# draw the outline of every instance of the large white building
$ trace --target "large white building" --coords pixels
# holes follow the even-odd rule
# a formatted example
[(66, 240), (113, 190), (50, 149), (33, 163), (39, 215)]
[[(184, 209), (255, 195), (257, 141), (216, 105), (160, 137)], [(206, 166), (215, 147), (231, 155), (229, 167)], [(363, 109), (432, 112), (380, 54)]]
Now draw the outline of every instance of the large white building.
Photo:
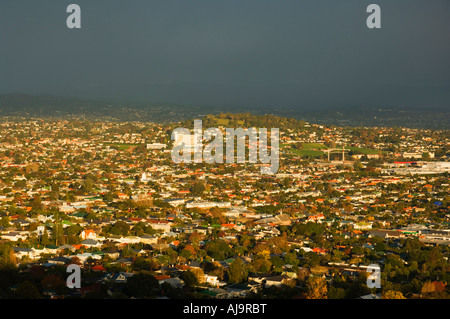
[(152, 144), (147, 144), (147, 149), (154, 150), (159, 150), (163, 149), (167, 147), (167, 145), (162, 143), (150, 143)]
[(410, 174), (415, 175), (438, 174), (447, 173), (445, 172), (450, 172), (450, 162), (426, 162), (422, 165), (417, 167), (395, 168), (382, 170), (384, 173), (393, 173), (401, 175), (406, 175)]
[(215, 207), (224, 208), (231, 207), (231, 202), (215, 202), (203, 201), (201, 202), (190, 202), (186, 203), (186, 208), (195, 208), (193, 207), (200, 208), (210, 208)]

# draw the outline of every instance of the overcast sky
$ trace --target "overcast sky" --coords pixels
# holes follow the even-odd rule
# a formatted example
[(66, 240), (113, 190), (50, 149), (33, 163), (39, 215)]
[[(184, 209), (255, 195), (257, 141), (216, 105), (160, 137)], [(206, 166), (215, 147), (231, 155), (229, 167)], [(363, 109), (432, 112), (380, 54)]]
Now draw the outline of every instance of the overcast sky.
[[(24, 93), (93, 98), (122, 99), (156, 102), (190, 104), (310, 108), (352, 105), (366, 105), (450, 108), (450, 0), (442, 0), (234, 0), (41, 0), (37, 1), (0, 0), (0, 93)], [(368, 29), (366, 8), (371, 3), (380, 4), (382, 12), (382, 29)], [(66, 8), (71, 2), (81, 6), (81, 29), (68, 29)]]

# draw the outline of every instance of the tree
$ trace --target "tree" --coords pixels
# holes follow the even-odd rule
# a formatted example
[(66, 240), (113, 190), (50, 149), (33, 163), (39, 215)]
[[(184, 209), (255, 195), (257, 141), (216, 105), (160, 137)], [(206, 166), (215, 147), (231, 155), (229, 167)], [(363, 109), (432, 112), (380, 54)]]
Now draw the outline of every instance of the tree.
[(270, 261), (272, 264), (274, 268), (274, 271), (281, 272), (282, 270), (282, 266), (284, 265), (284, 261), (283, 260), (280, 256), (276, 255), (274, 255), (270, 257)]
[(156, 259), (147, 258), (143, 257), (137, 257), (133, 264), (133, 270), (146, 270), (151, 271), (155, 270), (159, 268), (159, 265)]
[(327, 299), (327, 285), (325, 279), (322, 277), (314, 276), (310, 276), (307, 281), (306, 284), (307, 291), (306, 298), (309, 299)]
[(94, 186), (94, 182), (92, 178), (89, 176), (87, 177), (86, 177), (85, 181), (81, 189), (84, 193), (88, 193), (91, 192)]
[(55, 211), (54, 216), (55, 219), (52, 234), (52, 238), (57, 246), (63, 243), (64, 238), (63, 227), (61, 222), (61, 218), (59, 213)]
[(150, 297), (154, 296), (159, 288), (159, 283), (153, 275), (145, 273), (138, 273), (127, 279), (127, 282), (125, 286), (125, 290), (128, 296), (140, 297), (141, 298), (146, 297)]
[(41, 287), (44, 289), (48, 289), (58, 291), (60, 291), (66, 288), (66, 283), (60, 276), (56, 275), (49, 275), (44, 277), (41, 281)]
[(402, 292), (393, 290), (388, 290), (384, 292), (383, 291), (381, 298), (384, 299), (406, 299), (403, 294)]
[(45, 246), (51, 245), (50, 244), (50, 238), (49, 238), (47, 230), (44, 230), (44, 232), (41, 237), (41, 244)]
[(231, 253), (231, 250), (228, 243), (223, 240), (219, 239), (215, 239), (207, 243), (206, 247), (206, 251), (209, 256), (217, 260), (223, 260), (227, 258)]
[(428, 294), (433, 293), (436, 289), (435, 285), (430, 281), (426, 281), (423, 285), (421, 289), (421, 294)]
[(272, 263), (267, 259), (260, 255), (255, 258), (252, 261), (249, 265), (249, 269), (251, 272), (260, 273), (268, 273), (270, 270), (272, 266)]
[(295, 252), (289, 252), (284, 255), (284, 262), (291, 265), (296, 266), (299, 264), (299, 260)]
[(196, 254), (196, 252), (193, 246), (189, 244), (182, 249), (180, 256), (185, 257), (183, 258), (189, 259)]
[(35, 195), (31, 204), (33, 210), (40, 210), (42, 209), (42, 205), (41, 198), (39, 195)]
[(6, 227), (4, 228), (10, 227), (9, 218), (8, 216), (5, 216), (1, 218), (0, 221), (0, 226), (2, 227)]
[(285, 252), (289, 250), (289, 245), (288, 245), (286, 236), (280, 236), (278, 237), (273, 237), (268, 240), (267, 245), (270, 247), (273, 254), (279, 254), (283, 252)]
[(127, 235), (130, 230), (130, 226), (125, 222), (123, 221), (118, 221), (109, 229), (109, 233), (116, 235)]
[(42, 297), (40, 293), (38, 288), (31, 282), (27, 280), (20, 283), (19, 284), (14, 294), (15, 298), (24, 299), (41, 299)]
[(11, 249), (9, 253), (9, 263), (15, 266), (17, 265), (17, 259), (13, 249)]
[(200, 182), (196, 182), (192, 184), (189, 190), (195, 196), (201, 196), (205, 190), (205, 186)]
[(327, 295), (328, 299), (344, 299), (346, 294), (345, 291), (345, 289), (337, 287), (331, 286), (329, 290)]
[(194, 232), (189, 235), (189, 240), (193, 245), (198, 246), (199, 242), (203, 239), (203, 235), (197, 232)]
[(188, 271), (183, 272), (182, 277), (183, 280), (186, 285), (191, 287), (199, 284), (197, 276), (190, 270), (186, 270)]
[(202, 283), (204, 280), (204, 273), (202, 269), (198, 268), (192, 268), (190, 271), (196, 276), (196, 280), (198, 283)]
[(140, 224), (142, 223), (139, 223), (134, 226), (133, 227), (131, 230), (131, 234), (134, 236), (140, 236), (144, 234), (145, 232), (142, 225)]
[(307, 252), (304, 255), (305, 264), (312, 268), (320, 264), (321, 257), (316, 253), (311, 251)]
[(447, 284), (443, 282), (439, 281), (434, 281), (433, 283), (435, 287), (435, 291), (439, 293), (441, 293), (445, 291), (446, 287)]
[(247, 278), (248, 273), (245, 265), (241, 258), (236, 258), (230, 265), (228, 270), (228, 274), (229, 282), (232, 283), (239, 283), (245, 281)]

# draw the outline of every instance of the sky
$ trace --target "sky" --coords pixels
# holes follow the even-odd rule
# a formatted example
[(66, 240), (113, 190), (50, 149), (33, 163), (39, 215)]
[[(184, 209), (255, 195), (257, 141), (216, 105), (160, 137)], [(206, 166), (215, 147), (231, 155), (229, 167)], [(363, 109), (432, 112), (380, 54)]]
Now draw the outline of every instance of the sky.
[[(224, 106), (314, 109), (361, 105), (450, 109), (450, 1), (445, 0), (208, 0), (42, 0), (0, 0), (0, 94), (20, 93), (142, 102)], [(381, 29), (368, 29), (366, 7), (373, 2), (381, 7)], [(81, 29), (67, 29), (67, 5), (77, 3), (81, 9)]]

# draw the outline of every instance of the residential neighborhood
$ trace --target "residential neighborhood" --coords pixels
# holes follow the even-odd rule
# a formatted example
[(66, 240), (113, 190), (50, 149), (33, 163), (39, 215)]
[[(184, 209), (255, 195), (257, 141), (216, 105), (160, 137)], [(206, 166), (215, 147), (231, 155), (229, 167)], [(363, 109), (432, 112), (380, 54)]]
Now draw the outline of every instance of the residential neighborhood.
[[(192, 127), (192, 121), (164, 124), (154, 123), (45, 119), (4, 119), (0, 124), (0, 298), (161, 298), (165, 299), (202, 298), (394, 299), (449, 298), (450, 210), (450, 136), (448, 131), (425, 130), (401, 128), (354, 128), (319, 125), (295, 120), (245, 114), (222, 114), (217, 116), (208, 115), (203, 118), (205, 127), (280, 127), (280, 167), (277, 173), (264, 176), (260, 172), (261, 163), (177, 164), (171, 160), (172, 141), (170, 132), (176, 127)], [(67, 266), (75, 264), (81, 268), (81, 288), (67, 288)], [(368, 288), (368, 266), (375, 264), (381, 268), (381, 288)]]

